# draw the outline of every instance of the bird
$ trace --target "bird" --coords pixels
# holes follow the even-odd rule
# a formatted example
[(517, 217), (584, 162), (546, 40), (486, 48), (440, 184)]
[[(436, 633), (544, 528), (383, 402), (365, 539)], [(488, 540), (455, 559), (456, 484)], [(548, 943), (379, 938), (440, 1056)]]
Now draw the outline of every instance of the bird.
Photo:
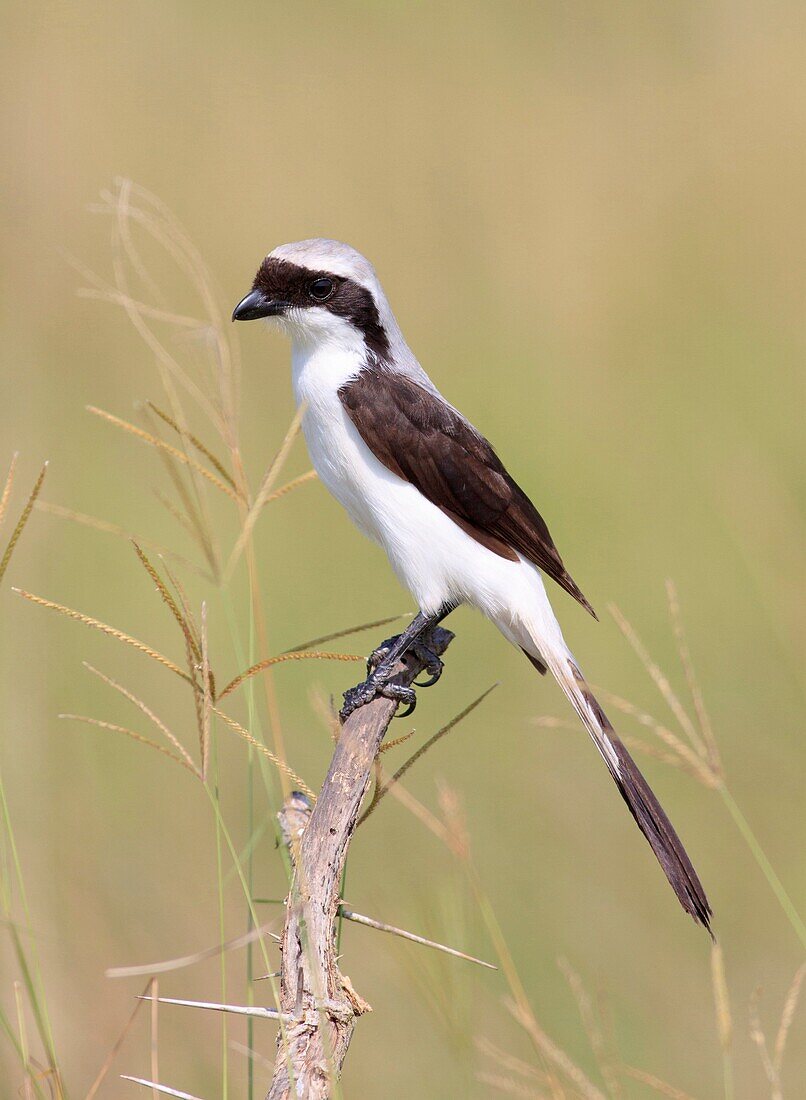
[(440, 675), (442, 664), (427, 645), (431, 630), (454, 609), (465, 604), (481, 611), (542, 675), (550, 671), (589, 734), (684, 910), (710, 932), (712, 911), (695, 869), (670, 821), (588, 685), (567, 644), (546, 593), (544, 577), (551, 579), (595, 617), (593, 608), (567, 570), (542, 517), (484, 436), (440, 393), (407, 344), (372, 264), (359, 251), (340, 241), (316, 238), (278, 246), (262, 260), (249, 292), (233, 310), (233, 321), (264, 319), (290, 337), (292, 383), (306, 443), (317, 475), (362, 533), (383, 548), (395, 573), (417, 602), (418, 613), (403, 632), (380, 647), (370, 658), (367, 680), (345, 693), (342, 719), (380, 694), (414, 709), (414, 689), (390, 682), (394, 664), (413, 648), (423, 659), (432, 685)]

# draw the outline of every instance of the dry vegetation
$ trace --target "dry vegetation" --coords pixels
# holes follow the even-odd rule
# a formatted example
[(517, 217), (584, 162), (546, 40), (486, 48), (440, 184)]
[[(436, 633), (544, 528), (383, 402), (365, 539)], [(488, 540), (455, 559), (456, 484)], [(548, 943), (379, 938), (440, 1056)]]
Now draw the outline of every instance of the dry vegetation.
[[(218, 739), (235, 736), (243, 742), (244, 786), (251, 792), (253, 775), (263, 782), (264, 800), (248, 803), (247, 837), (252, 838), (267, 815), (272, 821), (293, 788), (315, 801), (318, 777), (300, 775), (279, 720), (273, 677), (292, 661), (363, 662), (361, 655), (321, 647), (361, 631), (377, 631), (394, 619), (361, 624), (301, 643), (285, 653), (271, 653), (253, 544), (263, 524), (283, 521), (271, 506), (312, 481), (313, 471), (283, 481), (284, 467), (299, 433), (299, 416), (295, 417), (256, 486), (247, 480), (239, 433), (239, 361), (219, 295), (198, 251), (163, 203), (139, 187), (121, 180), (96, 209), (112, 223), (115, 246), (111, 284), (85, 270), (86, 294), (123, 309), (157, 365), (163, 396), (141, 408), (143, 427), (97, 407), (87, 410), (161, 460), (174, 491), (158, 500), (196, 545), (194, 561), (106, 520), (39, 499), (45, 468), (28, 494), (0, 561), (1, 582), (34, 508), (132, 542), (132, 570), (143, 569), (153, 589), (153, 612), (169, 615), (176, 627), (175, 657), (115, 626), (42, 595), (17, 589), (24, 599), (104, 634), (132, 650), (132, 683), (137, 684), (138, 659), (155, 662), (182, 696), (195, 738), (191, 744), (133, 687), (86, 663), (89, 674), (132, 706), (133, 724), (124, 727), (97, 714), (64, 714), (60, 717), (134, 739), (190, 772), (215, 819), (221, 897), (226, 873), (233, 870), (248, 918), (248, 932), (231, 940), (211, 929), (212, 948), (182, 957), (109, 971), (109, 979), (139, 975), (148, 980), (114, 1049), (98, 1052), (99, 1073), (92, 1083), (64, 1081), (57, 1052), (58, 1021), (51, 1024), (29, 908), (5, 790), (1, 786), (3, 842), (2, 913), (18, 964), (14, 988), (16, 1019), (0, 1014), (0, 1025), (19, 1058), (18, 1094), (28, 1097), (102, 1096), (105, 1081), (135, 1063), (135, 1052), (126, 1038), (138, 1012), (150, 1013), (150, 1077), (127, 1076), (157, 1094), (189, 1096), (160, 1082), (159, 1004), (166, 1003), (222, 1014), (222, 1096), (227, 1094), (227, 1059), (234, 1050), (250, 1061), (249, 1098), (261, 1092), (268, 1064), (251, 1025), (255, 1019), (279, 1019), (277, 972), (269, 924), (259, 910), (274, 900), (255, 897), (253, 862), (235, 842), (222, 809), (217, 762)], [(385, 742), (375, 764), (375, 786), (358, 825), (364, 826), (390, 793), (450, 852), (508, 987), (499, 1009), (524, 1033), (533, 1053), (529, 1060), (502, 1048), (484, 1033), (475, 1035), (478, 1080), (494, 1094), (562, 1100), (624, 1100), (639, 1083), (645, 1092), (682, 1100), (695, 1097), (643, 1068), (623, 1064), (607, 1008), (565, 959), (558, 962), (575, 1000), (599, 1076), (596, 1082), (551, 1038), (551, 1020), (538, 1018), (474, 860), (471, 830), (456, 789), (442, 782), (435, 814), (400, 783), (411, 767), (489, 695), (489, 687), (394, 769), (385, 760), (412, 737), (412, 732)], [(619, 611), (612, 612), (674, 719), (667, 723), (612, 695), (606, 699), (644, 734), (627, 743), (680, 770), (721, 798), (805, 948), (804, 925), (730, 792), (714, 731), (692, 666), (675, 588), (668, 584), (669, 611), (689, 700), (685, 703)], [(796, 973), (769, 1039), (763, 1024), (761, 995), (741, 1010), (731, 1003), (721, 947), (715, 944), (712, 957), (715, 1027), (722, 1047), (725, 1100), (733, 1098), (733, 1049), (737, 1041), (756, 1044), (772, 1100), (784, 1096), (784, 1058), (806, 969)], [(232, 1005), (211, 989), (209, 1001), (197, 1002), (162, 996), (171, 973), (215, 956), (222, 958), (222, 990), (226, 991), (226, 956), (242, 948), (251, 997), (248, 1005)], [(191, 286), (199, 305), (199, 316), (179, 315), (166, 306), (143, 256), (157, 245)], [(352, 910), (344, 901), (338, 916), (413, 941), (440, 952), (446, 966), (488, 962)], [(450, 1026), (450, 980), (418, 975), (424, 1005)], [(231, 613), (221, 621), (210, 614), (208, 600), (192, 605), (182, 575), (200, 579)], [(251, 622), (237, 622), (231, 594), (234, 581), (245, 573), (249, 591)], [(0, 501), (0, 523), (7, 522), (17, 488), (13, 460)], [(225, 669), (218, 659), (225, 633), (242, 658), (239, 668)], [(194, 343), (188, 366), (165, 333), (191, 333)], [(321, 699), (316, 706), (335, 739), (340, 731), (331, 700)], [(234, 1014), (248, 1018), (246, 1043), (236, 1042), (225, 1021)], [(217, 497), (233, 508), (232, 537), (225, 543)], [(566, 721), (540, 717), (541, 728), (565, 727)], [(276, 856), (291, 869), (286, 846), (279, 845)], [(35, 1021), (35, 1035), (27, 1034), (26, 1019)]]

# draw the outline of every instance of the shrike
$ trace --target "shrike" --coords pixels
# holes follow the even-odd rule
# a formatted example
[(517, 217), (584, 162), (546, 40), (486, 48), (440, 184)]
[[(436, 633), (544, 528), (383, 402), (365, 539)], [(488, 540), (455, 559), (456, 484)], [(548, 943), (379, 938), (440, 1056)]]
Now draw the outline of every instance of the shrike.
[[(383, 547), (397, 576), (418, 601), (419, 613), (405, 631), (376, 653), (368, 679), (345, 694), (344, 716), (381, 693), (414, 708), (414, 691), (389, 683), (392, 667), (404, 652), (427, 641), (429, 629), (462, 603), (480, 609), (542, 674), (550, 670), (584, 724), (684, 909), (708, 929), (711, 912), (704, 890), (672, 825), (588, 686), (566, 643), (545, 591), (543, 573), (555, 581), (593, 615), (592, 608), (568, 572), (539, 513), (502, 464), (489, 442), (440, 394), (407, 345), (371, 264), (353, 248), (331, 239), (315, 239), (279, 246), (262, 261), (250, 292), (234, 309), (233, 320), (270, 318), (291, 337), (293, 386), (297, 403), (304, 405), (302, 427), (316, 472), (360, 530)], [(440, 675), (441, 663), (426, 651), (431, 683)]]

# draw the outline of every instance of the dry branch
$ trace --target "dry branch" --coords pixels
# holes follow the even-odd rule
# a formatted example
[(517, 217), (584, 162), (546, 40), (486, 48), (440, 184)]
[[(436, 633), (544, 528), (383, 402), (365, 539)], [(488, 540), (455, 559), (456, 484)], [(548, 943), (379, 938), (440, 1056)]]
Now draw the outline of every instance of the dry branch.
[[(286, 1100), (291, 1096), (305, 1100), (327, 1100), (338, 1077), (352, 1037), (356, 1018), (371, 1008), (354, 990), (348, 978), (340, 972), (337, 962), (334, 929), (339, 904), (342, 870), (363, 800), (368, 790), (375, 760), (397, 704), (381, 697), (352, 713), (343, 726), (320, 794), (308, 818), (307, 809), (293, 794), (280, 814), (280, 824), (292, 857), (295, 873), (287, 902), (286, 919), (281, 948), (280, 1010), (288, 1021), (280, 1031), (273, 1079), (266, 1100)], [(393, 681), (408, 686), (424, 669), (423, 663), (409, 654), (399, 666)], [(437, 653), (442, 654), (454, 635), (438, 627), (429, 642)]]

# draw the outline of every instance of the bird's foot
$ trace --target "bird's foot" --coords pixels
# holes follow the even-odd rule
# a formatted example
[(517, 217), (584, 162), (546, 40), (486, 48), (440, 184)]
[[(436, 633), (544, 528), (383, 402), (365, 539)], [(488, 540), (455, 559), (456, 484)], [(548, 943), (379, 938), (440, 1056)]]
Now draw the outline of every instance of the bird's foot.
[[(415, 686), (426, 688), (435, 685), (443, 673), (444, 664), (434, 650), (429, 646), (427, 641), (418, 638), (406, 651), (414, 656), (425, 666), (425, 670), (430, 678), (424, 682), (415, 682)], [(389, 654), (399, 637), (399, 635), (386, 640), (369, 655), (367, 662), (367, 672), (371, 675), (384, 669), (384, 664)]]
[(416, 694), (412, 688), (389, 682), (390, 671), (381, 672), (380, 676), (377, 668), (367, 679), (344, 693), (344, 703), (340, 712), (340, 716), (343, 722), (356, 710), (380, 696), (406, 705), (406, 710), (398, 717), (405, 717), (413, 712), (416, 706)]

